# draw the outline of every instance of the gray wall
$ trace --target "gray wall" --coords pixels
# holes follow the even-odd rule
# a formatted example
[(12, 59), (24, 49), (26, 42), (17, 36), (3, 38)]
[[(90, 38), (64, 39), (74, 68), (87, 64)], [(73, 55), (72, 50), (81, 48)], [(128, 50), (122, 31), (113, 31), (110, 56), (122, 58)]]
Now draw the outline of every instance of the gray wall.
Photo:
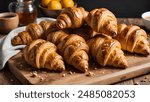
[(90, 10), (97, 7), (105, 7), (109, 9), (114, 12), (116, 16), (119, 17), (140, 17), (141, 13), (145, 12), (146, 11), (150, 11), (150, 0), (75, 0), (78, 4), (84, 7), (88, 10)]
[[(73, 0), (78, 3), (79, 6), (81, 6), (85, 7), (86, 10), (90, 10), (95, 8), (98, 7), (105, 7), (109, 9), (118, 17), (140, 17), (141, 13), (145, 12), (146, 11), (150, 11), (150, 0)], [(8, 4), (12, 1), (17, 1), (15, 0), (0, 0), (0, 12), (8, 11)], [(35, 4), (38, 5), (40, 1), (41, 0), (35, 0)], [(38, 16), (44, 16), (39, 12), (40, 15)]]

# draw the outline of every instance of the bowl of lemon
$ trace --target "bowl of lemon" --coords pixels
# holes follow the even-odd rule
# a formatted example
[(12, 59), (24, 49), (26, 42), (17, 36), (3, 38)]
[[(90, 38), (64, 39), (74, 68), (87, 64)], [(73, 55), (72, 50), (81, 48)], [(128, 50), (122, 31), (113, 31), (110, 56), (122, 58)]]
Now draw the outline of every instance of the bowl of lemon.
[(58, 16), (61, 12), (63, 8), (72, 7), (76, 6), (75, 7), (78, 5), (72, 0), (41, 0), (41, 4), (40, 2), (39, 7), (45, 15), (53, 18), (57, 18)]

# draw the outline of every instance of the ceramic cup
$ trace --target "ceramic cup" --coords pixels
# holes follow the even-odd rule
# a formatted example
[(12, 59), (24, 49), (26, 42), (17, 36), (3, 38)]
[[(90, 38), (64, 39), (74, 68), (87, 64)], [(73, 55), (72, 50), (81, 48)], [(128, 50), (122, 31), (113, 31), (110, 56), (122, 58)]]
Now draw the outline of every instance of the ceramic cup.
[(15, 13), (10, 12), (6, 12), (4, 13), (0, 13), (0, 33), (8, 33), (12, 30), (18, 27), (19, 22), (19, 18), (17, 14)]
[(143, 13), (141, 17), (142, 17), (143, 22), (146, 28), (150, 31), (150, 11), (146, 11), (148, 12)]

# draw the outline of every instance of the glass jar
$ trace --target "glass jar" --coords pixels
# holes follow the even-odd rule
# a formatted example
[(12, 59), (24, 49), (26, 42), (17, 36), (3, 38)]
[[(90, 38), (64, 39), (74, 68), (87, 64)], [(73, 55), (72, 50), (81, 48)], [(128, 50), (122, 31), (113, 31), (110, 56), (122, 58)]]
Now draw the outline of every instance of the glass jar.
[(14, 12), (16, 12), (19, 16), (19, 22), (20, 26), (27, 25), (36, 21), (37, 15), (37, 10), (35, 6), (34, 5), (34, 0), (17, 0), (17, 2), (11, 2), (9, 5), (9, 11)]

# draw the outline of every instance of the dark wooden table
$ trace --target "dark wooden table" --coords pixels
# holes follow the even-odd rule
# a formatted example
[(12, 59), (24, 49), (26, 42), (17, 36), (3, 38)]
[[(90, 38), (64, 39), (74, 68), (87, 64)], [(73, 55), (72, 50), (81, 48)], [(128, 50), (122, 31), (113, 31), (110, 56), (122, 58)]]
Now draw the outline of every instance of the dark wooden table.
[[(20, 82), (19, 82), (15, 76), (10, 72), (7, 63), (4, 69), (0, 71), (0, 84), (3, 85), (17, 85), (22, 83)], [(149, 74), (141, 76), (131, 79), (121, 82), (114, 84), (117, 85), (150, 85), (150, 72)], [(127, 18), (129, 19), (125, 18), (119, 18), (118, 21), (118, 23), (123, 23), (137, 25), (141, 27), (147, 31), (148, 32), (144, 26), (142, 20), (143, 19), (137, 18)], [(0, 33), (0, 38), (4, 36), (6, 36), (1, 34)]]

